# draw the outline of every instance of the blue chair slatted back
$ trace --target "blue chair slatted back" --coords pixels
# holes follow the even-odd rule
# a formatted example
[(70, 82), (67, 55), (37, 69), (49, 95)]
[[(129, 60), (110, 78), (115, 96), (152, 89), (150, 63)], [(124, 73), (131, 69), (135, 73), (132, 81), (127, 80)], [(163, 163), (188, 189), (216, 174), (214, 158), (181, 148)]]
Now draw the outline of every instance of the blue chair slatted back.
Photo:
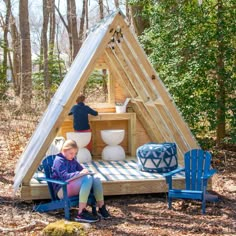
[(186, 153), (185, 153), (184, 157), (185, 165), (185, 170), (186, 186), (186, 190), (197, 190), (202, 191), (203, 189), (203, 181), (201, 177), (208, 173), (211, 167), (211, 155), (209, 152), (201, 150), (202, 149), (194, 149), (190, 151)]
[[(56, 156), (57, 155), (50, 155), (52, 156), (48, 156), (43, 160), (42, 164), (44, 169), (46, 179), (47, 178), (51, 178), (52, 172), (52, 168), (54, 160)], [(54, 191), (53, 186), (54, 185), (50, 182), (47, 182), (50, 195), (52, 200), (58, 200), (58, 198)]]

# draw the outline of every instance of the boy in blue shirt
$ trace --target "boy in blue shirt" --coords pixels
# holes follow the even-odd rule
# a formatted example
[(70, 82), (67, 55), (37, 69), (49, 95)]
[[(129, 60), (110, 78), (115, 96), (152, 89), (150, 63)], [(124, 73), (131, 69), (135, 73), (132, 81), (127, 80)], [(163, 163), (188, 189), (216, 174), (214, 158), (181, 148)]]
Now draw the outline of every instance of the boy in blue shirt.
[[(84, 95), (80, 95), (76, 100), (76, 102), (77, 104), (72, 107), (70, 113), (69, 111), (69, 115), (73, 115), (73, 127), (76, 133), (77, 132), (91, 132), (88, 116), (89, 114), (95, 116), (99, 115), (97, 114), (99, 113), (88, 106), (84, 104), (85, 100), (85, 96)], [(87, 147), (91, 153), (92, 149), (92, 142), (91, 140)]]

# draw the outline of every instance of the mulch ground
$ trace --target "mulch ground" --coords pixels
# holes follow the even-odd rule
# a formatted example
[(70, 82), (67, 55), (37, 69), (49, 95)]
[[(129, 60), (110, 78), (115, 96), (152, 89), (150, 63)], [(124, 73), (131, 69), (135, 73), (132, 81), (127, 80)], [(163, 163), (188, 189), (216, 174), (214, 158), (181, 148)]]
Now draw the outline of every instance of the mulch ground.
[[(164, 236), (173, 235), (177, 236), (182, 235), (236, 235), (236, 154), (235, 145), (229, 148), (223, 147), (214, 150), (213, 167), (218, 169), (218, 173), (213, 177), (212, 184), (213, 193), (218, 195), (220, 201), (216, 203), (207, 203), (206, 215), (201, 215), (201, 205), (199, 202), (178, 200), (174, 201), (172, 210), (167, 210), (167, 203), (166, 194), (125, 195), (121, 196), (106, 197), (106, 203), (110, 212), (113, 217), (111, 220), (105, 220), (89, 225), (86, 232), (90, 235), (132, 235), (137, 236), (150, 235), (159, 235)], [(25, 115), (8, 117), (6, 112), (2, 109), (0, 120), (0, 208), (0, 235), (42, 235), (42, 231), (48, 223), (63, 219), (63, 212), (54, 212), (41, 214), (33, 211), (33, 206), (39, 202), (24, 202), (20, 200), (18, 192), (14, 195), (12, 187), (13, 182), (15, 165), (29, 138), (37, 120), (27, 118)], [(72, 210), (72, 217), (76, 215), (77, 210)]]

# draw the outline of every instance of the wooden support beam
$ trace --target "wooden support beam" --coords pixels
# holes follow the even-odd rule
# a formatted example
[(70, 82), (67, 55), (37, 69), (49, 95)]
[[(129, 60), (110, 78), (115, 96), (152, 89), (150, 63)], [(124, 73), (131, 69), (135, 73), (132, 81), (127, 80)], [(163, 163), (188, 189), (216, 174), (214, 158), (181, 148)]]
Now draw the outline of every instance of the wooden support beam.
[(180, 149), (183, 157), (183, 154), (189, 150), (188, 144), (187, 144), (185, 139), (179, 131), (177, 127), (175, 125), (170, 118), (169, 112), (167, 110), (164, 106), (159, 104), (155, 104), (156, 108), (157, 108), (159, 113), (163, 118), (164, 119), (166, 124), (169, 128), (170, 131), (173, 136), (176, 143)]
[[(136, 82), (137, 84), (137, 80), (142, 80), (142, 82), (146, 81), (143, 85), (145, 88), (149, 88), (147, 92), (150, 96), (151, 97), (156, 101), (156, 95), (150, 86), (150, 81), (147, 82), (147, 80), (143, 77), (145, 76), (141, 69), (137, 64), (137, 63), (132, 55), (132, 51), (128, 48), (125, 42), (120, 43), (116, 42), (115, 48), (118, 47), (123, 55), (122, 55), (126, 60), (128, 62), (129, 66), (135, 72), (139, 74), (137, 75), (136, 76)], [(149, 100), (149, 101), (145, 102), (144, 105), (147, 111), (153, 119), (154, 123), (156, 124), (156, 128), (159, 130), (161, 135), (165, 141), (171, 142), (175, 142), (174, 136), (172, 135), (170, 130), (166, 124), (165, 120), (161, 117), (153, 102)], [(181, 156), (183, 155), (181, 150), (179, 150), (179, 152)], [(114, 49), (113, 52), (114, 50), (117, 54), (117, 51), (119, 51)], [(158, 139), (161, 140), (160, 136)], [(160, 102), (160, 99), (157, 101)]]
[(158, 93), (158, 94), (162, 99), (166, 107), (169, 111), (169, 114), (171, 121), (178, 130), (178, 131), (183, 138), (184, 138), (188, 148), (188, 150), (194, 148), (199, 148), (199, 146), (196, 140), (192, 134), (189, 128), (185, 122), (177, 108), (171, 98), (164, 85), (150, 63), (144, 51), (140, 45), (136, 37), (131, 32), (128, 26), (127, 26), (123, 28), (123, 33), (125, 41), (127, 41), (127, 46), (134, 52), (138, 55), (137, 59), (138, 63), (140, 63), (145, 70), (152, 82), (152, 84), (156, 89)]
[(159, 127), (158, 127), (153, 119), (152, 115), (150, 113), (146, 108), (143, 102), (139, 102), (135, 101), (137, 102), (132, 102), (132, 106), (134, 110), (138, 115), (138, 117), (142, 124), (145, 129), (150, 136), (153, 142), (162, 142), (166, 141), (164, 138), (162, 133), (160, 132)]
[(129, 92), (131, 97), (137, 97), (138, 95), (133, 86), (130, 82), (126, 74), (121, 66), (118, 61), (114, 54), (113, 54), (109, 48), (107, 48), (105, 52), (106, 54), (106, 60), (110, 68), (114, 68), (112, 70), (112, 72), (117, 80), (118, 78), (119, 83)]
[(152, 102), (155, 104), (164, 106), (164, 103), (162, 99), (160, 98), (159, 98), (154, 101)]
[(115, 104), (115, 77), (111, 69), (109, 69), (107, 70), (108, 76), (108, 103), (113, 104)]
[(155, 106), (147, 106), (145, 103), (143, 104), (146, 109), (149, 113), (153, 120), (156, 126), (156, 128), (159, 132), (161, 137), (162, 137), (163, 142), (174, 142), (173, 136), (172, 135), (169, 129), (169, 128), (163, 120)]
[[(193, 145), (193, 147), (199, 147), (196, 141), (192, 135), (188, 127), (179, 113), (179, 112), (173, 103), (172, 99), (169, 95), (165, 87), (148, 60), (146, 55), (135, 36), (131, 32), (127, 25), (122, 28), (123, 31), (125, 44), (124, 42), (120, 43), (127, 55), (132, 54), (135, 59), (135, 61), (139, 66), (142, 70), (143, 74), (145, 74), (148, 81), (153, 85), (160, 96), (159, 98), (152, 102), (150, 100), (144, 103), (144, 105), (151, 114), (158, 113), (155, 117), (162, 117), (162, 122), (159, 121), (159, 125), (163, 122), (171, 134), (173, 140), (174, 139), (179, 147), (180, 156)], [(150, 111), (150, 107), (153, 107), (153, 105), (157, 108), (152, 110), (154, 111)], [(159, 88), (158, 90), (156, 84), (157, 79), (159, 83)], [(184, 127), (184, 134), (180, 129), (180, 127)], [(177, 116), (177, 119), (173, 119), (173, 116)], [(134, 101), (138, 101), (137, 97)], [(168, 112), (169, 106), (171, 108)], [(131, 62), (132, 58), (129, 57)], [(179, 122), (181, 126), (179, 127)], [(189, 142), (190, 140), (190, 146), (188, 142)], [(166, 102), (168, 106), (166, 106)], [(163, 97), (165, 100), (164, 102)]]
[(151, 129), (148, 123), (148, 120), (146, 119), (145, 118), (136, 102), (132, 102), (131, 105), (132, 108), (137, 115), (138, 119), (141, 123), (144, 128), (149, 136), (151, 140), (151, 141), (155, 141), (156, 139), (155, 133), (154, 130)]
[(138, 62), (138, 56), (135, 54), (133, 52), (127, 45), (127, 43), (125, 39), (119, 43), (116, 41), (115, 40), (116, 44), (115, 47), (119, 47), (119, 48), (122, 53), (124, 58), (126, 59), (127, 63), (131, 69), (132, 73), (133, 73), (137, 76), (135, 76), (139, 83), (143, 85), (141, 86), (146, 89), (148, 94), (149, 95), (151, 100), (155, 100), (157, 99), (157, 95), (151, 84), (150, 78), (148, 78), (143, 70), (143, 69)]
[(130, 119), (128, 121), (128, 128), (129, 132), (128, 137), (128, 150), (131, 156), (136, 156), (136, 114), (134, 113), (130, 113), (132, 114)]
[[(165, 109), (163, 105), (158, 104), (157, 100), (156, 99), (155, 103), (151, 101), (144, 103), (143, 104), (147, 111), (149, 113), (153, 120), (156, 126), (156, 129), (158, 129), (165, 142), (175, 142), (177, 145), (178, 152), (180, 159), (181, 164), (182, 162), (182, 158), (184, 153), (186, 149), (186, 145), (184, 142), (183, 137), (181, 137), (176, 128), (171, 122), (169, 116), (166, 114)], [(136, 102), (140, 103), (142, 102), (137, 99), (132, 99)]]
[(96, 63), (95, 68), (96, 69), (107, 69), (108, 67), (106, 63)]
[[(146, 102), (145, 103), (146, 106), (152, 106), (152, 107), (156, 105), (157, 104), (163, 105), (163, 101), (159, 98), (155, 100), (154, 101), (150, 100)], [(138, 97), (136, 98), (133, 99), (133, 100), (138, 102), (142, 102), (142, 99)]]
[(146, 90), (143, 85), (144, 84), (141, 84), (139, 80), (136, 76), (136, 74), (132, 67), (129, 64), (129, 62), (125, 56), (119, 48), (120, 47), (114, 47), (114, 49), (111, 49), (113, 53), (116, 57), (119, 63), (123, 69), (131, 83), (135, 89), (135, 90), (137, 93), (142, 99), (142, 100), (146, 102), (147, 101), (150, 99), (148, 94)]

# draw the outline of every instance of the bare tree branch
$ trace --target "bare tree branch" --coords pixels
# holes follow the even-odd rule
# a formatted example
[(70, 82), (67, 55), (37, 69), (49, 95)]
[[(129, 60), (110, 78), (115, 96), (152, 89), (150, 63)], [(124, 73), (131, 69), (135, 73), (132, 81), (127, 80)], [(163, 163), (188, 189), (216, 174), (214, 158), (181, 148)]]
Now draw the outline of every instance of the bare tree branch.
[(67, 31), (68, 33), (69, 31), (68, 26), (65, 21), (62, 15), (61, 14), (61, 13), (57, 6), (55, 4), (55, 9), (56, 9), (59, 16), (61, 20)]

